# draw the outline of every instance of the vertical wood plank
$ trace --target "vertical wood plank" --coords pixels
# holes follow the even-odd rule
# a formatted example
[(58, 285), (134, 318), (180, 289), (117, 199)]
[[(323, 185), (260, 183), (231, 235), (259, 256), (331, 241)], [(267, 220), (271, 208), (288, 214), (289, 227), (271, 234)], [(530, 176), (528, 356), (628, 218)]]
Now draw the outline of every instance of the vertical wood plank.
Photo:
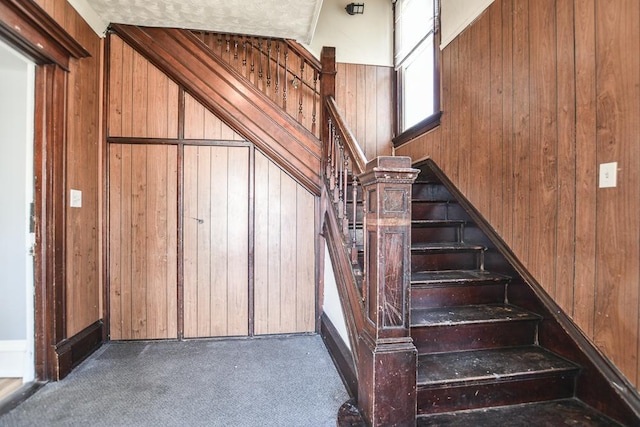
[(134, 144), (131, 148), (132, 169), (131, 178), (131, 242), (132, 246), (131, 307), (131, 337), (135, 339), (147, 339), (147, 265), (146, 212), (148, 191), (147, 186), (147, 146)]
[(595, 4), (594, 0), (575, 0), (575, 50), (576, 72), (575, 80), (576, 94), (576, 147), (580, 147), (576, 152), (576, 221), (575, 225), (576, 235), (575, 289), (574, 318), (586, 334), (593, 338), (595, 315), (594, 311), (595, 299), (596, 243), (596, 129), (596, 106)]
[(111, 339), (118, 340), (123, 338), (122, 299), (122, 286), (125, 273), (122, 269), (122, 262), (123, 258), (122, 245), (123, 242), (121, 238), (122, 232), (121, 197), (123, 193), (122, 186), (123, 179), (122, 172), (122, 145), (118, 144), (112, 144), (109, 148), (109, 256), (110, 263), (109, 266), (109, 276), (110, 280), (109, 285), (110, 308), (109, 317)]
[(228, 241), (227, 266), (228, 274), (227, 291), (228, 295), (227, 308), (229, 315), (227, 335), (248, 335), (249, 275), (249, 226), (248, 222), (249, 214), (249, 147), (229, 147), (228, 152), (228, 183), (229, 183), (227, 216), (228, 226)]
[[(597, 98), (596, 110), (597, 124), (597, 160), (599, 164), (617, 161), (619, 172), (617, 188), (598, 189), (596, 210), (597, 216), (596, 254), (599, 261), (596, 271), (595, 342), (604, 350), (629, 378), (637, 380), (638, 370), (638, 344), (630, 346), (627, 337), (638, 337), (638, 284), (640, 280), (638, 266), (640, 251), (640, 200), (638, 190), (640, 186), (638, 169), (640, 158), (640, 61), (639, 49), (640, 31), (638, 24), (640, 16), (640, 4), (633, 0), (621, 0), (615, 8), (604, 2), (596, 2), (596, 47), (597, 63), (596, 76)], [(624, 255), (620, 256), (620, 248), (624, 248)]]
[(529, 259), (528, 247), (530, 230), (529, 223), (530, 214), (529, 191), (530, 186), (529, 167), (530, 116), (529, 105), (530, 96), (529, 89), (529, 0), (514, 0), (513, 13), (513, 106), (514, 166), (513, 173), (514, 179), (513, 238), (511, 243), (515, 253), (527, 264)]
[(269, 201), (268, 193), (269, 183), (269, 161), (262, 153), (256, 150), (255, 153), (255, 184), (254, 239), (254, 332), (256, 335), (267, 334), (269, 330), (268, 328), (269, 306), (268, 302), (269, 288), (269, 276), (268, 272), (269, 260), (268, 235)]
[(131, 255), (134, 251), (132, 227), (133, 227), (132, 208), (133, 181), (132, 177), (133, 169), (133, 154), (131, 145), (122, 145), (122, 181), (121, 186), (122, 192), (120, 216), (121, 214), (121, 230), (120, 234), (122, 283), (121, 284), (121, 321), (122, 339), (130, 339), (134, 337), (132, 332), (133, 326), (132, 322), (133, 316), (132, 308), (133, 284), (133, 261)]
[(178, 199), (178, 146), (168, 146), (166, 173), (167, 177), (166, 184), (166, 214), (167, 218), (166, 223), (166, 243), (165, 248), (166, 252), (166, 269), (167, 283), (165, 289), (165, 296), (167, 303), (166, 315), (167, 329), (167, 337), (175, 338), (178, 337), (178, 241), (178, 210), (175, 204)]
[(184, 331), (185, 337), (194, 337), (198, 335), (197, 323), (198, 315), (198, 289), (197, 285), (198, 277), (198, 230), (199, 226), (198, 209), (198, 147), (190, 146), (184, 146), (184, 164), (183, 169), (184, 173), (183, 208), (183, 257)]
[(297, 260), (295, 281), (296, 285), (296, 315), (295, 332), (313, 332), (315, 328), (316, 308), (315, 265), (315, 239), (316, 235), (315, 224), (315, 197), (296, 184), (297, 197), (296, 230), (296, 248)]
[(503, 228), (502, 235), (509, 244), (513, 247), (513, 216), (515, 200), (515, 196), (513, 180), (514, 155), (513, 121), (513, 104), (514, 100), (513, 77), (513, 0), (502, 1), (502, 29), (503, 35), (502, 39), (503, 94), (502, 98), (503, 102), (502, 132), (503, 136), (503, 148), (502, 153), (503, 171), (501, 180), (503, 183), (503, 213)]
[(148, 133), (147, 112), (149, 105), (147, 82), (148, 75), (147, 71), (149, 63), (139, 54), (135, 51), (133, 55), (132, 74), (132, 81), (133, 85), (132, 94), (132, 101), (133, 105), (131, 118), (132, 122), (132, 130), (131, 136), (138, 137), (145, 137)]
[[(576, 106), (575, 84), (557, 84), (558, 140), (558, 191), (557, 204), (558, 208), (556, 242), (558, 261), (556, 268), (556, 301), (569, 315), (574, 316), (574, 297), (575, 251), (576, 193), (575, 189), (576, 177)], [(560, 1), (557, 4), (556, 30), (557, 34), (557, 82), (569, 82), (574, 80), (576, 70), (573, 50), (575, 45), (574, 28), (574, 2)]]
[(279, 223), (280, 235), (280, 301), (280, 325), (279, 332), (291, 332), (295, 331), (296, 321), (296, 305), (297, 287), (302, 284), (297, 283), (296, 276), (296, 268), (298, 261), (296, 247), (296, 227), (294, 226), (297, 222), (297, 194), (295, 181), (284, 173), (281, 173), (280, 208)]
[(502, 35), (502, 2), (495, 2), (489, 8), (489, 46), (490, 54), (489, 63), (490, 69), (489, 92), (490, 101), (489, 126), (489, 180), (491, 184), (489, 194), (490, 200), (488, 219), (497, 231), (503, 232), (503, 209), (504, 203), (503, 182), (502, 178), (504, 167), (503, 148), (504, 150), (503, 131), (503, 51), (502, 46), (503, 42)]
[(201, 147), (201, 153), (208, 152), (210, 159), (209, 169), (202, 168), (200, 177), (209, 179), (210, 209), (210, 215), (205, 217), (210, 223), (210, 251), (202, 255), (209, 258), (210, 272), (210, 283), (203, 283), (204, 286), (210, 285), (210, 316), (206, 321), (210, 323), (209, 330), (210, 336), (225, 336), (228, 332), (228, 321), (231, 314), (227, 310), (229, 272), (228, 268), (229, 248), (236, 243), (228, 240), (229, 219), (227, 215), (230, 203), (229, 198), (228, 155), (229, 147)]
[(109, 67), (109, 122), (107, 131), (109, 136), (122, 136), (122, 130), (123, 86), (123, 41), (116, 35), (110, 33), (109, 38), (109, 49), (110, 54)]
[(197, 186), (197, 213), (198, 233), (197, 256), (197, 279), (196, 283), (197, 289), (197, 337), (211, 336), (210, 324), (211, 312), (211, 283), (212, 279), (211, 256), (212, 244), (211, 240), (212, 212), (211, 163), (211, 153), (208, 147), (198, 147)]
[(529, 3), (529, 28), (530, 36), (529, 51), (530, 85), (536, 88), (535, 92), (529, 94), (530, 127), (529, 142), (523, 141), (529, 148), (530, 181), (529, 188), (529, 225), (531, 232), (536, 229), (537, 239), (527, 238), (528, 265), (530, 269), (551, 296), (555, 298), (555, 263), (548, 263), (549, 258), (556, 259), (557, 205), (557, 84), (557, 53), (555, 33), (555, 0), (541, 0)]
[(133, 124), (132, 120), (134, 104), (133, 103), (133, 74), (134, 52), (132, 48), (125, 43), (123, 43), (122, 50), (122, 104), (121, 111), (122, 119), (120, 136), (133, 136)]
[(281, 242), (280, 238), (281, 234), (281, 223), (280, 218), (281, 212), (280, 205), (282, 196), (281, 189), (281, 177), (282, 171), (273, 163), (269, 161), (268, 170), (268, 180), (269, 184), (268, 193), (268, 203), (269, 209), (267, 219), (267, 228), (268, 232), (267, 243), (269, 257), (268, 262), (268, 279), (269, 287), (267, 299), (269, 312), (268, 319), (268, 332), (280, 331), (280, 318), (281, 314), (280, 297), (282, 283), (281, 278)]

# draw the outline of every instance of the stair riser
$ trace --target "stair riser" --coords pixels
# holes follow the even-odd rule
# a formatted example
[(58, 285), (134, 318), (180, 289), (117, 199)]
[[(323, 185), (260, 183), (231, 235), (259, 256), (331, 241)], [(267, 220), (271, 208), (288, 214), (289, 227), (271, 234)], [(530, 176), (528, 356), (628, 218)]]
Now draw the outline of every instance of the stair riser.
[(454, 197), (448, 192), (444, 186), (440, 184), (424, 183), (415, 183), (412, 187), (412, 198), (417, 199), (433, 201), (455, 201)]
[(436, 202), (413, 202), (412, 205), (412, 219), (418, 220), (422, 219), (426, 219), (441, 220), (448, 219), (448, 203)]
[[(418, 387), (418, 415), (480, 408), (559, 399), (573, 397), (575, 378), (573, 374), (567, 373), (555, 376), (548, 376), (508, 381), (498, 381), (487, 383), (437, 387), (430, 388)], [(508, 425), (508, 420), (505, 420), (505, 425)]]
[(411, 292), (411, 296), (412, 306), (416, 307), (429, 308), (445, 306), (460, 306), (470, 304), (480, 304), (503, 303), (505, 299), (505, 284), (478, 284), (476, 283), (463, 286), (458, 285), (449, 287), (438, 287), (434, 288), (418, 287), (412, 287)]
[(411, 328), (411, 334), (419, 354), (438, 353), (453, 351), (477, 350), (502, 347), (511, 347), (534, 344), (537, 326), (537, 320), (526, 321), (502, 322), (428, 327), (415, 327)]
[(411, 239), (412, 243), (431, 242), (460, 242), (461, 225), (455, 225), (453, 226), (422, 227), (413, 227), (411, 231)]
[(435, 253), (415, 252), (411, 254), (412, 272), (423, 271), (448, 270), (473, 270), (481, 268), (481, 252), (460, 252)]

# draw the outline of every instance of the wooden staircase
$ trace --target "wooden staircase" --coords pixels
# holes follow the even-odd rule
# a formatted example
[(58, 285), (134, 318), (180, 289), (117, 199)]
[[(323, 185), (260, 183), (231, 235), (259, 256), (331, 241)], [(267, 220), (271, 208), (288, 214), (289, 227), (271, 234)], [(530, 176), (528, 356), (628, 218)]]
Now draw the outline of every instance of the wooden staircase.
[[(446, 187), (430, 165), (425, 163), (413, 187), (412, 207), (411, 280), (411, 336), (418, 351), (417, 396), (417, 425), (496, 425), (506, 421), (510, 425), (619, 425), (615, 421), (578, 400), (576, 396), (576, 385), (582, 366), (546, 347), (540, 342), (540, 331), (545, 325), (545, 313), (516, 305), (518, 287), (523, 287), (523, 281), (516, 271), (505, 267), (509, 264), (483, 234), (478, 225)], [(515, 421), (521, 413), (529, 414), (520, 421)]]

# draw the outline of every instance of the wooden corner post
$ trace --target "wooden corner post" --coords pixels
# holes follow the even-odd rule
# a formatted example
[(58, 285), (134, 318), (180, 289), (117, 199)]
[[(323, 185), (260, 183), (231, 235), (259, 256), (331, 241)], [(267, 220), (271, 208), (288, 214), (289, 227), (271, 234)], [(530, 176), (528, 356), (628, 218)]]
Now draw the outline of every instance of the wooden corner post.
[(365, 259), (365, 278), (363, 289), (366, 323), (360, 338), (359, 351), (360, 355), (359, 370), (358, 406), (370, 426), (394, 425), (398, 426), (415, 425), (417, 402), (416, 385), (417, 351), (410, 336), (410, 273), (411, 187), (419, 171), (411, 167), (411, 159), (407, 157), (379, 157), (367, 164), (365, 173), (360, 177), (364, 193), (365, 219), (364, 255)]

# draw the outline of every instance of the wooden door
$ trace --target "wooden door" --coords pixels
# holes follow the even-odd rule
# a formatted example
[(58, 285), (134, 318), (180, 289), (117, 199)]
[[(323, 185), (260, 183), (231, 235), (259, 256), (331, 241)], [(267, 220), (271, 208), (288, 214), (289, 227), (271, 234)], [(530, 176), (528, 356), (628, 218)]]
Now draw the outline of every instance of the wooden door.
[(248, 335), (249, 329), (249, 147), (217, 146), (184, 146), (184, 256), (184, 337), (196, 337)]
[(111, 339), (152, 339), (177, 337), (177, 208), (177, 146), (164, 145), (109, 144), (109, 219), (110, 331)]

